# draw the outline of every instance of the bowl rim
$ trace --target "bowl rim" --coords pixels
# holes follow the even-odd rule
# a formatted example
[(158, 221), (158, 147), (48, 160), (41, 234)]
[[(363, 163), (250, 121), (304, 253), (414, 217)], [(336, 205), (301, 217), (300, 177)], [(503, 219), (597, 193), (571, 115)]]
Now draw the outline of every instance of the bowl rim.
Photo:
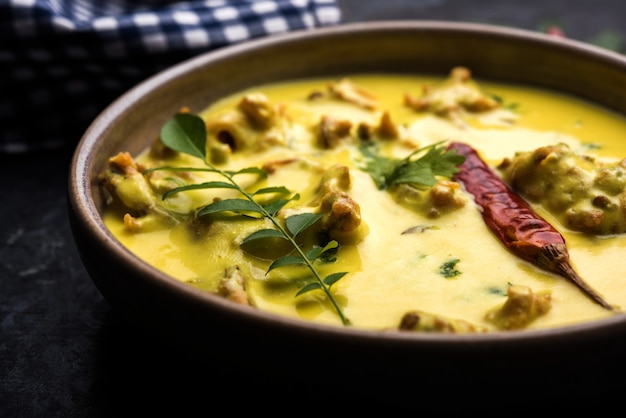
[(256, 39), (206, 52), (180, 62), (153, 75), (128, 90), (111, 103), (95, 118), (77, 144), (70, 164), (68, 180), (68, 196), (72, 215), (101, 245), (111, 249), (122, 263), (128, 263), (136, 272), (144, 277), (152, 277), (152, 285), (162, 287), (177, 297), (186, 299), (199, 304), (210, 304), (222, 309), (234, 318), (241, 318), (262, 325), (266, 325), (297, 335), (305, 333), (327, 339), (342, 339), (362, 342), (369, 345), (392, 343), (397, 346), (411, 347), (416, 344), (439, 347), (460, 346), (485, 348), (514, 345), (518, 347), (545, 343), (546, 337), (552, 341), (561, 340), (570, 343), (626, 330), (626, 316), (620, 315), (594, 321), (545, 329), (467, 334), (422, 333), (375, 330), (315, 323), (238, 305), (183, 283), (149, 265), (124, 247), (107, 228), (102, 220), (93, 198), (93, 186), (90, 171), (94, 157), (90, 152), (107, 133), (110, 124), (126, 112), (136, 100), (154, 90), (163, 82), (192, 73), (210, 61), (225, 60), (248, 51), (283, 43), (297, 42), (301, 39), (345, 35), (355, 32), (382, 32), (403, 30), (442, 31), (453, 33), (471, 33), (512, 38), (526, 42), (548, 44), (555, 49), (574, 49), (579, 53), (598, 59), (618, 62), (626, 67), (626, 59), (620, 54), (576, 40), (556, 37), (528, 30), (489, 24), (435, 20), (429, 21), (396, 20), (349, 23), (310, 30), (303, 30)]

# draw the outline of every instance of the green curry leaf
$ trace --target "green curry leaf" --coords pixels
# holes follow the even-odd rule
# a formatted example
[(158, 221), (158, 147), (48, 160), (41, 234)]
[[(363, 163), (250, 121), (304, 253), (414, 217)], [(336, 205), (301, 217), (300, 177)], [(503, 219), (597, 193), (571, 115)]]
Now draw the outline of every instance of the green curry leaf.
[(260, 168), (256, 167), (249, 167), (233, 172), (225, 171), (232, 177), (236, 176), (234, 175), (249, 174), (255, 174), (259, 176), (261, 178), (267, 178), (267, 175), (268, 176), (266, 171)]
[[(340, 272), (334, 273), (329, 275), (324, 278), (323, 282), (326, 286), (331, 287), (335, 283), (345, 276), (348, 272)], [(317, 282), (309, 283), (298, 291), (296, 295), (300, 295), (314, 290), (320, 289), (321, 285)]]
[(276, 238), (280, 238), (285, 239), (284, 235), (281, 231), (274, 229), (264, 229), (256, 231), (242, 240), (241, 245), (243, 245), (249, 242), (259, 239)]
[(288, 194), (291, 192), (285, 187), (280, 186), (278, 187), (268, 187), (260, 189), (253, 193), (253, 195), (268, 194), (274, 193), (281, 194)]
[(294, 237), (303, 231), (307, 229), (317, 222), (318, 220), (322, 218), (321, 214), (306, 213), (302, 213), (291, 216), (286, 219), (286, 226), (289, 231)]
[(264, 206), (265, 211), (270, 215), (272, 216), (276, 216), (281, 209), (293, 199), (282, 199), (280, 200), (274, 201)]
[(317, 282), (311, 282), (299, 290), (296, 294), (296, 296), (302, 295), (302, 294), (315, 290), (320, 289), (323, 287)]
[(232, 184), (224, 182), (215, 181), (209, 182), (195, 184), (191, 184), (178, 187), (169, 190), (163, 194), (162, 199), (164, 200), (173, 195), (182, 192), (190, 190), (207, 189), (211, 188), (230, 189), (236, 189)]
[(178, 113), (169, 121), (163, 125), (160, 134), (161, 140), (165, 145), (174, 150), (194, 156), (206, 160), (206, 126), (202, 118), (196, 115), (189, 113)]
[(307, 259), (312, 261), (318, 259), (323, 262), (327, 261), (326, 260), (326, 256), (330, 251), (335, 250), (338, 246), (337, 241), (333, 240), (327, 243), (324, 247), (315, 247), (309, 250), (306, 254)]
[(334, 273), (329, 275), (324, 278), (324, 283), (329, 286), (331, 286), (338, 281), (348, 273), (346, 272), (337, 272), (339, 273)]
[(288, 255), (279, 258), (273, 261), (267, 270), (268, 272), (277, 268), (282, 267), (293, 265), (299, 265), (303, 266), (307, 265), (306, 260), (302, 256), (298, 255)]
[(264, 209), (256, 203), (243, 199), (225, 199), (221, 200), (218, 200), (204, 207), (197, 212), (199, 217), (220, 212), (228, 211), (246, 215), (249, 212), (258, 213), (262, 215), (266, 215)]
[(306, 251), (295, 241), (295, 237), (316, 223), (323, 216), (319, 214), (304, 213), (287, 217), (283, 222), (276, 216), (284, 206), (300, 197), (297, 193), (286, 199), (277, 199), (264, 204), (254, 199), (261, 195), (267, 196), (273, 194), (281, 196), (291, 193), (287, 188), (281, 186), (260, 188), (251, 194), (233, 179), (236, 175), (253, 174), (264, 180), (268, 175), (266, 171), (257, 167), (247, 167), (237, 171), (221, 170), (210, 164), (207, 159), (206, 149), (207, 133), (204, 120), (196, 114), (180, 113), (162, 127), (160, 137), (163, 144), (176, 151), (202, 159), (207, 168), (184, 167), (156, 167), (145, 170), (144, 174), (159, 170), (212, 172), (223, 177), (225, 181), (213, 181), (197, 184), (183, 185), (172, 189), (163, 194), (163, 199), (184, 191), (213, 188), (234, 190), (244, 197), (238, 198), (218, 199), (196, 211), (198, 218), (224, 212), (230, 212), (240, 215), (268, 219), (275, 227), (257, 230), (242, 240), (242, 245), (251, 241), (280, 238), (290, 242), (294, 253), (274, 259), (266, 272), (285, 266), (303, 266), (309, 269), (315, 280), (296, 292), (296, 296), (309, 291), (319, 289), (327, 295), (344, 325), (351, 325), (349, 321), (330, 290), (331, 286), (344, 276), (345, 272), (330, 274), (323, 279), (313, 264), (318, 259), (323, 262), (331, 259), (325, 255), (337, 248), (337, 242), (331, 241), (323, 247), (317, 247)]

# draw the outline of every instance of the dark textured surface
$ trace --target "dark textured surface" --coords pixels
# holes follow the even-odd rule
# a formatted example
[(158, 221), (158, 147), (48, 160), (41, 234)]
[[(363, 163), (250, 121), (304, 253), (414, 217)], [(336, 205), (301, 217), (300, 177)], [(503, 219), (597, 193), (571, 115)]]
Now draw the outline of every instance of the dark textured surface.
[[(145, 335), (114, 313), (95, 287), (84, 269), (76, 251), (67, 219), (66, 202), (67, 171), (73, 149), (69, 148), (38, 154), (0, 156), (0, 379), (0, 417), (88, 417), (125, 416), (134, 411), (143, 411), (143, 416), (178, 411), (177, 416), (188, 416), (189, 411), (210, 415), (218, 409), (245, 414), (258, 411), (273, 411), (277, 402), (292, 401), (292, 415), (345, 411), (356, 406), (365, 411), (396, 416), (406, 412), (394, 406), (392, 401), (377, 402), (375, 394), (356, 395), (337, 390), (329, 395), (323, 387), (293, 387), (290, 382), (272, 381), (272, 376), (237, 375), (224, 382), (215, 382), (211, 365), (199, 366), (186, 358), (184, 348), (172, 349), (154, 337)], [(468, 21), (500, 24), (536, 30), (551, 22), (561, 24), (568, 36), (584, 41), (619, 40), (614, 34), (626, 33), (625, 4), (620, 1), (548, 0), (527, 2), (495, 0), (443, 0), (383, 1), (341, 0), (345, 21), (403, 18)], [(424, 411), (454, 401), (454, 395), (442, 389), (442, 399), (422, 399), (416, 390), (415, 404), (424, 405)], [(522, 394), (512, 394), (513, 411), (540, 409), (539, 405), (530, 405)], [(488, 386), (483, 399), (477, 399), (475, 405), (467, 405), (467, 412), (490, 403)], [(612, 401), (585, 399), (585, 405), (596, 403), (601, 410)], [(572, 408), (565, 405), (552, 405), (563, 413)], [(419, 380), (419, 376), (407, 376), (407, 384)], [(340, 379), (340, 373), (329, 371), (329, 375)], [(234, 362), (246, 359), (227, 359)]]

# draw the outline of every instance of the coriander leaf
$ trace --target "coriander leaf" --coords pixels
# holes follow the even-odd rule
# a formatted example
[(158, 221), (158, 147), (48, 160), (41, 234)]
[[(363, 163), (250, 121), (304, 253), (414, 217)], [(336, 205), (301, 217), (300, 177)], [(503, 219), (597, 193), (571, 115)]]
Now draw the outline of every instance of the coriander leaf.
[(440, 266), (439, 270), (439, 274), (446, 278), (451, 278), (463, 274), (456, 267), (460, 260), (455, 258), (456, 259), (450, 259), (446, 261)]
[[(456, 167), (464, 161), (464, 157), (457, 154), (455, 150), (450, 151), (446, 151), (445, 146), (438, 146), (435, 144), (416, 151), (403, 160), (400, 161), (393, 172), (388, 178), (389, 186), (405, 183), (410, 183), (420, 185), (432, 186), (438, 182), (436, 176), (450, 177), (461, 170)], [(423, 151), (427, 153), (415, 160), (410, 160), (410, 158)]]
[(372, 151), (371, 150), (372, 146), (364, 146), (359, 149), (367, 161), (362, 169), (371, 175), (378, 189), (382, 190), (388, 187), (387, 182), (387, 176), (394, 171), (396, 163), (393, 159), (381, 156)]
[[(402, 160), (396, 160), (374, 154), (368, 147), (362, 147), (361, 151), (367, 160), (364, 170), (370, 174), (380, 190), (386, 189), (396, 185), (408, 183), (418, 186), (431, 186), (437, 183), (439, 176), (450, 178), (460, 170), (456, 167), (464, 162), (464, 157), (457, 154), (455, 150), (447, 151), (444, 145), (440, 146), (437, 143), (417, 150)], [(423, 155), (415, 160), (411, 158), (425, 151)]]
[(163, 125), (160, 133), (161, 141), (167, 146), (173, 150), (191, 155), (206, 160), (206, 127), (204, 121), (199, 116), (188, 113), (178, 113), (169, 121)]

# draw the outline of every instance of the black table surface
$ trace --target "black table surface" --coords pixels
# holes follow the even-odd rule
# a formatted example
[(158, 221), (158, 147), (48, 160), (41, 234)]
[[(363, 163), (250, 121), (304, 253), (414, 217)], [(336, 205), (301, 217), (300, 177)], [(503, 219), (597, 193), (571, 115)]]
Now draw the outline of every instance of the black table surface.
[[(279, 403), (289, 400), (293, 406), (281, 415), (341, 412), (351, 410), (400, 415), (409, 412), (389, 401), (375, 402), (375, 394), (366, 394), (361, 398), (336, 392), (327, 395), (320, 387), (290, 388), (288, 382), (273, 381), (271, 376), (239, 375), (226, 386), (185, 356), (184, 347), (180, 351), (164, 346), (158, 337), (144, 334), (118, 315), (103, 298), (84, 269), (73, 240), (67, 217), (66, 189), (69, 163), (78, 139), (66, 147), (44, 152), (0, 156), (0, 417), (96, 417), (129, 415), (130, 411), (143, 411), (143, 415), (174, 412), (179, 416), (231, 413), (272, 412)], [(471, 21), (540, 30), (551, 24), (561, 25), (568, 37), (621, 50), (621, 39), (626, 34), (625, 3), (621, 0), (529, 0), (524, 2), (499, 0), (387, 0), (383, 1), (341, 0), (344, 22), (398, 19)], [(424, 405), (424, 412), (440, 403), (438, 399), (421, 399), (416, 393), (416, 402)], [(488, 397), (466, 407), (472, 412), (489, 402)], [(572, 410), (578, 400), (573, 399), (571, 405), (556, 405), (561, 412)], [(609, 407), (610, 400), (598, 401), (598, 408)]]

